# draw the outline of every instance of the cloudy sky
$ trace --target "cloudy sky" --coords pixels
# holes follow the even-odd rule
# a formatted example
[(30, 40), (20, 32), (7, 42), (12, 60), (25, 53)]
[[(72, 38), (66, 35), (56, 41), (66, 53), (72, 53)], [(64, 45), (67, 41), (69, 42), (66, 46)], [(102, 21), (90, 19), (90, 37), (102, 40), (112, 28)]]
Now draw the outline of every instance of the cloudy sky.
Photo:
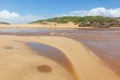
[(0, 3), (0, 22), (7, 22), (15, 24), (20, 23), (26, 23), (37, 20), (41, 19), (54, 17), (59, 16), (92, 16), (90, 15), (94, 16), (98, 15), (105, 16), (116, 17), (120, 17), (120, 0), (1, 0)]

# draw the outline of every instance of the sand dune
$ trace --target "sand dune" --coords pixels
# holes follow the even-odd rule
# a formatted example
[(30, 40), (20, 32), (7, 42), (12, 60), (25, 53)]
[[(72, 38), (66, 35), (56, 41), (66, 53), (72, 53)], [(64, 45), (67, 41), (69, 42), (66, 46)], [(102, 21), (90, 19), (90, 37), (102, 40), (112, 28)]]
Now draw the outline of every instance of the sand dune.
[[(0, 38), (1, 41), (0, 46), (0, 80), (120, 80), (120, 77), (115, 74), (112, 70), (105, 66), (101, 60), (93, 54), (90, 50), (85, 47), (80, 43), (71, 39), (66, 38), (62, 37), (47, 37), (33, 36), (29, 37), (15, 36), (1, 35)], [(75, 75), (71, 75), (67, 70), (58, 63), (53, 60), (50, 59), (43, 56), (38, 55), (36, 51), (34, 51), (28, 46), (27, 46), (25, 42), (35, 42), (44, 44), (55, 47), (56, 48), (62, 51), (70, 61), (72, 65), (75, 72)]]

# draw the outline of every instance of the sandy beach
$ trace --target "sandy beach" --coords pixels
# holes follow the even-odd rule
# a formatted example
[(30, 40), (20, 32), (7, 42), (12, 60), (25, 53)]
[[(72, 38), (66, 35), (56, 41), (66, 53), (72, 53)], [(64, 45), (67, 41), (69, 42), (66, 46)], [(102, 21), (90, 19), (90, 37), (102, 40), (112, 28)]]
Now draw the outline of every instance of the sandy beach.
[(56, 23), (42, 24), (9, 24), (11, 25), (0, 24), (0, 28), (35, 28), (48, 29), (78, 29), (79, 28), (78, 25), (73, 24), (75, 23), (70, 22), (68, 23), (63, 24), (65, 23), (61, 24), (63, 23)]
[(94, 28), (93, 26), (89, 26), (83, 27), (82, 26), (80, 27), (77, 25), (71, 22), (67, 23), (52, 23), (52, 22), (48, 24), (9, 24), (11, 25), (0, 24), (0, 29), (43, 29), (56, 30), (62, 29), (63, 30), (67, 30), (65, 29), (70, 30), (78, 30), (76, 29), (80, 30), (78, 29), (87, 30), (99, 30), (102, 29), (100, 30), (109, 29), (113, 30), (116, 29), (120, 29), (120, 27), (119, 26), (108, 28)]
[(20, 0), (14, 0), (13, 2), (9, 0), (1, 0), (0, 11), (0, 80), (120, 80), (120, 4), (120, 0), (112, 1), (105, 0), (101, 1), (73, 0), (65, 1), (67, 0), (58, 0), (54, 1), (46, 0), (32, 0), (28, 1)]
[[(4, 35), (0, 35), (0, 41), (1, 39), (0, 48), (0, 79), (3, 80), (41, 80), (39, 79), (46, 80), (90, 80), (120, 80), (120, 77), (113, 71), (109, 68), (96, 56), (87, 48), (81, 43), (69, 38), (61, 37), (35, 36), (20, 36)], [(36, 50), (35, 50), (29, 45), (28, 44), (28, 43), (32, 43), (39, 48), (40, 45), (35, 45), (35, 43), (39, 44), (38, 43), (50, 46), (62, 52), (59, 52), (63, 54), (64, 54), (63, 63), (60, 62), (60, 61), (53, 57), (49, 58), (49, 56), (43, 55)], [(65, 65), (65, 62), (69, 63), (69, 69), (67, 69), (67, 65)], [(50, 52), (52, 51), (47, 51)]]

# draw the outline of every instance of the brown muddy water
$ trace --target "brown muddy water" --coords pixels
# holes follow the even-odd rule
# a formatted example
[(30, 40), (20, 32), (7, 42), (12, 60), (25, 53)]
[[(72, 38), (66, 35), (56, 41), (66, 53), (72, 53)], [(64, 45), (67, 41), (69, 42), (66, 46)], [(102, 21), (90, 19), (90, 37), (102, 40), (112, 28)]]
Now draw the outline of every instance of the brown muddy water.
[(106, 65), (112, 69), (117, 73), (118, 73), (119, 76), (120, 74), (120, 29), (106, 29), (90, 30), (47, 30), (31, 29), (23, 29), (19, 30), (13, 29), (14, 30), (10, 29), (9, 30), (3, 29), (4, 30), (0, 30), (0, 34), (14, 35), (21, 36), (19, 35), (24, 36), (32, 36), (30, 35), (35, 36), (59, 36), (68, 37), (81, 42), (83, 43), (95, 53)]
[(108, 67), (112, 69), (120, 76), (120, 30), (91, 30), (91, 31), (90, 30), (86, 31), (81, 31), (77, 33), (68, 34), (64, 35), (70, 38), (74, 39), (83, 43), (90, 49), (100, 58), (101, 58), (102, 61), (105, 62), (105, 63)]
[[(63, 67), (70, 73), (74, 80), (78, 80), (77, 77), (76, 73), (75, 72), (71, 62), (70, 61), (63, 52), (62, 52), (56, 48), (54, 48), (54, 47), (39, 43), (35, 42), (28, 42), (27, 44), (31, 49), (35, 51), (41, 56), (43, 56), (52, 60), (58, 63)], [(45, 69), (45, 66), (40, 67), (38, 68), (40, 71), (49, 72), (50, 69), (48, 67), (47, 68)], [(47, 69), (48, 68), (48, 70), (45, 70)]]

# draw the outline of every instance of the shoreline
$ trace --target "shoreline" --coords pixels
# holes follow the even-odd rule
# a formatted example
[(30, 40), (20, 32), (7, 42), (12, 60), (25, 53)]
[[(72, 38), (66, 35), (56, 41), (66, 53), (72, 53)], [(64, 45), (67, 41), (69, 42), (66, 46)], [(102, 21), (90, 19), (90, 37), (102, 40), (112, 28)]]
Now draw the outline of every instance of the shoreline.
[(81, 42), (91, 50), (93, 51), (95, 55), (96, 55), (100, 58), (101, 58), (104, 63), (105, 61), (105, 65), (106, 65), (110, 68), (114, 70), (119, 76), (120, 74), (120, 69), (119, 65), (120, 67), (119, 60), (120, 62), (119, 49), (119, 45), (118, 47), (119, 43), (119, 32), (120, 34), (119, 30), (117, 31), (116, 29), (115, 32), (113, 30), (109, 31), (105, 30), (107, 31), (101, 32), (103, 31), (97, 31), (93, 32), (95, 31), (92, 32), (92, 31), (79, 34), (81, 35), (77, 34), (73, 35), (75, 36), (71, 36), (74, 34), (69, 34), (71, 35), (67, 34), (65, 35), (66, 37), (71, 38), (77, 41)]
[[(39, 55), (34, 55), (36, 52), (31, 51), (28, 46), (26, 46), (22, 43), (25, 42), (35, 42), (45, 44), (56, 48), (62, 51), (68, 58), (72, 64), (74, 69), (77, 76), (77, 80), (89, 80), (87, 79), (96, 80), (120, 80), (120, 77), (110, 69), (106, 66), (100, 63), (101, 60), (91, 54), (91, 52), (81, 43), (69, 38), (62, 37), (58, 37), (42, 36), (27, 36), (29, 37), (22, 36), (18, 36), (4, 35), (0, 35), (1, 42), (0, 46), (1, 52), (2, 50), (4, 54), (1, 53), (1, 60), (4, 61), (4, 59), (8, 58), (9, 59), (5, 60), (5, 64), (9, 65), (13, 63), (16, 64), (8, 67), (10, 68), (5, 68), (5, 71), (2, 67), (2, 69), (4, 73), (7, 69), (7, 74), (10, 72), (13, 67), (16, 71), (16, 66), (19, 65), (19, 67), (21, 73), (21, 77), (23, 73), (25, 74), (23, 70), (22, 69), (20, 65), (25, 65), (23, 64), (26, 59), (27, 59), (28, 63), (27, 61), (26, 71), (27, 70), (31, 72), (31, 75), (28, 75), (26, 78), (24, 74), (24, 79), (25, 80), (31, 80), (35, 79), (37, 80), (41, 78), (39, 77), (40, 75), (36, 70), (34, 71), (33, 72), (34, 68), (29, 70), (29, 68), (27, 69), (30, 65), (32, 66), (38, 65), (39, 61), (41, 62), (41, 61), (45, 60), (44, 64), (45, 63), (47, 62), (52, 63), (48, 65), (50, 65), (54, 67), (55, 64), (55, 62), (49, 62), (50, 61), (52, 60), (42, 57), (38, 56)], [(65, 73), (68, 73), (64, 71), (61, 67), (63, 74), (67, 76), (62, 77), (61, 75), (61, 78), (64, 78), (63, 80), (71, 80), (69, 76)], [(8, 52), (2, 48), (6, 47), (12, 45), (10, 44), (14, 44), (15, 48), (14, 47), (11, 49), (6, 49), (10, 51)], [(54, 74), (54, 75), (51, 73), (50, 72), (51, 76), (55, 76), (56, 75), (57, 79), (59, 75), (60, 78), (60, 74), (58, 73), (59, 74)], [(9, 75), (6, 75), (0, 75), (1, 76), (0, 78), (7, 78), (3, 76), (8, 76), (11, 74), (11, 71)], [(19, 63), (15, 61), (20, 59), (19, 58), (21, 59), (21, 57), (25, 57), (21, 60), (20, 61), (20, 63)], [(12, 75), (10, 80), (13, 80), (15, 76), (15, 75)], [(21, 51), (23, 53), (18, 54), (19, 52), (17, 51)], [(13, 59), (14, 55), (16, 60), (13, 60), (14, 58)], [(5, 67), (4, 63), (3, 65), (0, 65)], [(14, 70), (12, 73), (16, 73)], [(19, 76), (16, 78), (19, 78), (20, 75), (16, 75)], [(27, 77), (32, 77), (32, 78), (31, 79)], [(26, 49), (27, 51), (28, 53), (26, 53)], [(32, 57), (34, 57), (34, 61), (33, 59)], [(7, 79), (3, 79), (1, 80), (5, 80)], [(54, 68), (53, 67), (53, 72), (54, 70)], [(45, 80), (44, 78), (48, 78), (46, 77), (43, 78)], [(15, 53), (16, 51), (17, 53), (17, 54)], [(37, 78), (38, 79), (34, 78), (37, 77)], [(73, 45), (75, 46), (70, 46)], [(30, 60), (30, 64), (29, 63)], [(32, 60), (32, 64), (31, 62)], [(37, 60), (37, 64), (36, 62)], [(59, 65), (58, 63), (57, 65)], [(56, 68), (55, 70), (57, 70)], [(35, 76), (33, 77), (31, 76)], [(21, 78), (20, 80), (22, 80)], [(9, 57), (10, 56), (12, 57)], [(34, 75), (33, 74), (34, 72)]]
[(64, 24), (56, 26), (52, 25), (54, 26), (47, 25), (37, 24), (18, 24), (4, 25), (0, 24), (0, 29), (44, 29), (55, 30), (59, 29), (58, 30), (60, 29), (65, 30), (63, 29), (70, 30), (78, 30), (76, 29), (81, 30), (105, 30), (109, 29), (113, 30), (116, 29), (114, 30), (119, 29), (120, 29), (120, 27), (116, 27), (104, 28), (96, 28), (88, 26), (84, 27), (79, 27), (76, 25), (71, 24), (73, 25), (69, 24), (71, 25), (68, 24)]

